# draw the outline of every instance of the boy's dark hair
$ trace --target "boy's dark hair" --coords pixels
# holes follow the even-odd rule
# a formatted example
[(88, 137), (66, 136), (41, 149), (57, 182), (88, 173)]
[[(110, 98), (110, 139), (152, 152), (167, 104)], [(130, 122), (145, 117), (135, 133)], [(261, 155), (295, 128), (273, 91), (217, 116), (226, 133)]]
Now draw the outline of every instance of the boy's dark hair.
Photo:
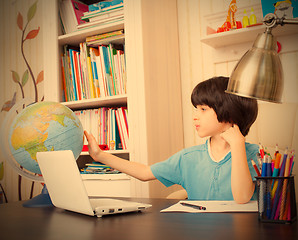
[(247, 135), (251, 126), (257, 118), (258, 110), (258, 105), (256, 100), (227, 93), (225, 91), (227, 87), (229, 78), (220, 76), (209, 79), (200, 83), (194, 88), (191, 96), (191, 100), (194, 107), (197, 107), (197, 105), (206, 105), (213, 109), (216, 112), (218, 121), (221, 122), (226, 122), (238, 125), (241, 132), (243, 136)]

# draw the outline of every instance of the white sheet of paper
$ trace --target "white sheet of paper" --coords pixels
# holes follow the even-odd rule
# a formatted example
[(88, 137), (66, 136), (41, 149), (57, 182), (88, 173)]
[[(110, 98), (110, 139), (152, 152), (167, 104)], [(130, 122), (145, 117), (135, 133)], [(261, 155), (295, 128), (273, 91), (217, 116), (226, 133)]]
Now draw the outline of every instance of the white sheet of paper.
[[(161, 212), (181, 212), (196, 213), (217, 212), (258, 212), (258, 208), (257, 201), (251, 201), (245, 204), (238, 204), (234, 201), (179, 201), (179, 202), (167, 208), (160, 211)], [(184, 206), (179, 203), (184, 202), (199, 206), (203, 206), (206, 207), (206, 210), (201, 210), (193, 208), (188, 206)]]

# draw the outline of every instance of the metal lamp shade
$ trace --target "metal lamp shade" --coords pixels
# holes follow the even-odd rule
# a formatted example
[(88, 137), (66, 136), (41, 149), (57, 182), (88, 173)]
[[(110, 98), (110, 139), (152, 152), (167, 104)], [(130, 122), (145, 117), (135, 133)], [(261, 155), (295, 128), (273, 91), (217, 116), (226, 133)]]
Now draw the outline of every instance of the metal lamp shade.
[(264, 33), (259, 34), (252, 47), (249, 51), (247, 51), (237, 64), (231, 75), (226, 92), (246, 97), (272, 102), (280, 103), (283, 89), (283, 77), (282, 66), (276, 50), (277, 44), (275, 37), (272, 35), (270, 29)]

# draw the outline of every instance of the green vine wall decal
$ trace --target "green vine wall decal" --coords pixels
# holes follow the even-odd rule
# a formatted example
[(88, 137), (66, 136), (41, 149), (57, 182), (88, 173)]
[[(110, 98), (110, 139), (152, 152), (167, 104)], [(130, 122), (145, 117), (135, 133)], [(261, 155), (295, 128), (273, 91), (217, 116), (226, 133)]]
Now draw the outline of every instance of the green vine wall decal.
[[(24, 20), (23, 15), (19, 12), (17, 16), (17, 27), (22, 31), (21, 40), (21, 53), (27, 69), (24, 72), (21, 79), (19, 74), (15, 71), (11, 69), (12, 76), (12, 80), (20, 87), (22, 100), (25, 96), (24, 87), (27, 83), (30, 78), (31, 78), (33, 85), (35, 98), (34, 102), (38, 102), (39, 98), (38, 97), (38, 92), (37, 85), (44, 81), (44, 72), (42, 69), (38, 74), (36, 78), (24, 52), (25, 44), (28, 40), (32, 40), (38, 36), (40, 30), (40, 26), (36, 29), (31, 30), (26, 34), (29, 24), (34, 17), (36, 13), (37, 9), (37, 1), (28, 9), (27, 16), (27, 20), (24, 26)], [(15, 92), (11, 100), (6, 101), (2, 107), (2, 111), (8, 111), (15, 105), (16, 101), (16, 97), (17, 93)], [(44, 97), (43, 96), (41, 100), (42, 102)]]
[[(21, 55), (24, 61), (26, 66), (26, 70), (24, 72), (21, 78), (17, 71), (11, 70), (11, 74), (13, 82), (17, 84), (20, 89), (21, 95), (21, 99), (25, 99), (25, 92), (24, 87), (28, 82), (31, 78), (33, 84), (34, 92), (34, 100), (32, 103), (39, 101), (38, 88), (38, 84), (42, 83), (44, 79), (44, 71), (42, 70), (38, 73), (36, 77), (29, 62), (24, 50), (29, 40), (35, 39), (38, 35), (40, 31), (39, 25), (38, 28), (29, 30), (29, 24), (35, 16), (37, 11), (37, 1), (31, 5), (27, 12), (26, 22), (24, 24), (24, 19), (22, 14), (18, 11), (17, 20), (17, 26), (21, 33), (21, 40), (20, 44), (21, 50)], [(8, 112), (16, 104), (17, 94), (17, 90), (11, 99), (5, 102), (2, 107), (1, 112), (4, 111)], [(18, 190), (19, 200), (22, 200), (21, 193), (21, 187), (22, 177), (18, 175)], [(32, 198), (33, 194), (34, 184), (34, 180), (31, 185), (31, 189), (30, 198)], [(3, 172), (4, 165), (1, 165), (1, 172)], [(40, 100), (41, 101), (45, 100), (43, 96)], [(2, 189), (4, 193), (4, 189), (2, 188)], [(25, 106), (22, 107), (25, 108)]]

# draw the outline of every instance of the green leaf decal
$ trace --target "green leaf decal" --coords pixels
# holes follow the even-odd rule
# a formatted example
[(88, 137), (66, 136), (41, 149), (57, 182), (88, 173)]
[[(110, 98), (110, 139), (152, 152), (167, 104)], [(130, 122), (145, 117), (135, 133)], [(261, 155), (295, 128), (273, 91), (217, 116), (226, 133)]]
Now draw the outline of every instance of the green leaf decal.
[(11, 69), (13, 81), (17, 83), (21, 82), (20, 81), (20, 78), (17, 72), (16, 72), (12, 70)]
[(32, 20), (36, 12), (37, 6), (37, 0), (29, 9), (27, 14), (27, 18), (28, 22)]
[(25, 85), (27, 82), (29, 78), (29, 73), (28, 68), (24, 73), (22, 79), (22, 86), (26, 86)]

